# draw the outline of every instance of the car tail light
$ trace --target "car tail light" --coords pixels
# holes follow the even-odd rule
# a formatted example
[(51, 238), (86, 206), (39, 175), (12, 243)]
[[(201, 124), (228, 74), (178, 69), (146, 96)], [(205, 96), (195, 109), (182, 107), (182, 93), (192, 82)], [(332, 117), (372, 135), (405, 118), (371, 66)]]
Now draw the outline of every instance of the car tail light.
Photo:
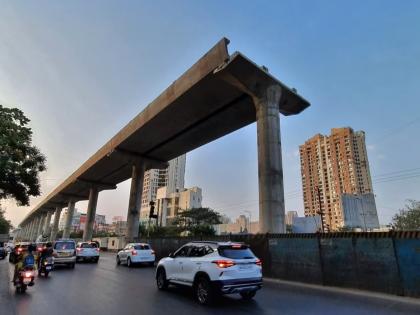
[(153, 250), (151, 250), (151, 255), (155, 255), (155, 251)]
[(96, 251), (99, 252), (100, 252), (100, 248), (96, 248)]
[(40, 252), (44, 249), (42, 247), (38, 247), (37, 250), (38, 251)]
[(31, 278), (32, 277), (32, 273), (30, 272), (25, 272), (25, 278)]
[(18, 253), (22, 252), (22, 248), (18, 248), (17, 251)]
[(262, 266), (262, 261), (260, 259), (256, 259), (258, 260), (254, 263), (257, 264), (255, 265)]
[(136, 256), (137, 255), (137, 251), (136, 250), (132, 250), (132, 252), (131, 252), (133, 256)]
[(78, 252), (82, 251), (82, 248), (77, 248), (77, 252)]
[(242, 245), (240, 244), (234, 244), (236, 245), (232, 245), (231, 247), (237, 249), (243, 248), (242, 247)]
[(218, 260), (211, 262), (214, 263), (220, 268), (228, 268), (233, 266), (236, 264), (233, 261), (229, 260)]

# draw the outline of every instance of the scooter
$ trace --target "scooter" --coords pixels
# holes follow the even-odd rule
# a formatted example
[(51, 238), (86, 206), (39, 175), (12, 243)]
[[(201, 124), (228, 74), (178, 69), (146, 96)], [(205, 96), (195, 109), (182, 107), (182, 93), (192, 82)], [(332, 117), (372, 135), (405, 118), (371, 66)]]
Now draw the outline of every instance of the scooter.
[(53, 257), (46, 257), (41, 259), (38, 271), (38, 275), (41, 276), (42, 274), (47, 278), (49, 274), (53, 269), (54, 265), (54, 261)]
[(24, 267), (24, 269), (20, 271), (17, 278), (14, 283), (14, 285), (16, 288), (16, 292), (19, 293), (24, 293), (26, 290), (28, 286), (33, 286), (34, 284), (35, 271), (33, 266), (26, 266), (28, 267)]

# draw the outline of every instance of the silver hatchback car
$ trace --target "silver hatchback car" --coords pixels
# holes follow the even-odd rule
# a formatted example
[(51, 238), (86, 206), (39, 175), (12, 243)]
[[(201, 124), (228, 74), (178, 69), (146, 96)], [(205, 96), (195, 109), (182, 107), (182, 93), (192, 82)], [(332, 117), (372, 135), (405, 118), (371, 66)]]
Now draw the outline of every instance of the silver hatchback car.
[(53, 250), (54, 264), (64, 264), (69, 266), (72, 268), (76, 267), (75, 266), (76, 260), (76, 244), (74, 240), (70, 239), (62, 239), (58, 240), (54, 243)]

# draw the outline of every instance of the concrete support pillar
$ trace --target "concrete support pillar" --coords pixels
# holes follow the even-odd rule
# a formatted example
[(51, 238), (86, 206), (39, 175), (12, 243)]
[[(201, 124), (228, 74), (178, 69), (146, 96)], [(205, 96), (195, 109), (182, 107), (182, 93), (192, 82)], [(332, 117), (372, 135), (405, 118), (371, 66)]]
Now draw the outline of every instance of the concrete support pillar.
[(30, 239), (32, 241), (34, 241), (36, 236), (35, 236), (37, 232), (37, 229), (40, 218), (38, 217), (37, 217), (33, 219), (33, 223)]
[(65, 239), (70, 237), (71, 230), (72, 226), (72, 222), (75, 206), (75, 202), (74, 200), (70, 200), (68, 204), (66, 219), (62, 238), (64, 238)]
[(36, 237), (36, 233), (38, 232), (38, 225), (41, 219), (38, 215), (34, 221), (34, 226), (32, 230), (31, 241), (34, 241)]
[(45, 221), (44, 223), (43, 230), (42, 234), (45, 236), (49, 235), (50, 231), (50, 227), (51, 221), (52, 211), (48, 211), (46, 215)]
[(21, 238), (26, 240), (27, 239), (29, 238), (29, 231), (30, 225), (28, 224), (26, 224), (24, 228), (23, 235), (21, 235)]
[(46, 214), (41, 214), (40, 217), (39, 222), (37, 228), (37, 232), (35, 237), (35, 241), (36, 241), (38, 237), (42, 234), (44, 225), (46, 218)]
[(50, 235), (50, 241), (55, 241), (57, 236), (59, 224), (59, 221), (62, 209), (61, 207), (56, 207), (53, 224)]
[(141, 206), (142, 195), (144, 178), (145, 168), (144, 163), (132, 166), (132, 178), (130, 192), (129, 202), (127, 216), (127, 229), (126, 242), (132, 242), (138, 237), (139, 229), (139, 222)]
[(93, 233), (93, 228), (95, 220), (97, 203), (99, 190), (95, 187), (91, 187), (90, 189), (88, 205), (87, 213), (86, 218), (86, 222), (83, 234), (83, 241), (89, 241), (92, 239)]
[(29, 241), (32, 240), (33, 232), (35, 221), (35, 219), (32, 219), (29, 223), (28, 236), (27, 238)]
[(258, 155), (259, 198), (259, 221), (260, 233), (285, 233), (284, 217), (285, 215), (283, 177), (281, 149), (280, 129), (279, 104), (282, 92), (280, 86), (270, 86), (253, 97), (256, 109), (257, 127)]

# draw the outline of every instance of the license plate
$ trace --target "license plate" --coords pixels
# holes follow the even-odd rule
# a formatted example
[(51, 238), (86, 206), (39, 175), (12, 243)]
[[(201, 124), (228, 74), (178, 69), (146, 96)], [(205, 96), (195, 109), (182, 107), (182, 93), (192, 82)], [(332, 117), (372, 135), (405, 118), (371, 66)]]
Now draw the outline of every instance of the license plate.
[(46, 270), (49, 271), (53, 268), (50, 266), (46, 266)]
[(30, 283), (31, 282), (31, 278), (24, 278), (23, 281), (24, 284), (26, 285)]
[(247, 270), (252, 268), (252, 266), (250, 265), (240, 265), (239, 268), (241, 270)]

